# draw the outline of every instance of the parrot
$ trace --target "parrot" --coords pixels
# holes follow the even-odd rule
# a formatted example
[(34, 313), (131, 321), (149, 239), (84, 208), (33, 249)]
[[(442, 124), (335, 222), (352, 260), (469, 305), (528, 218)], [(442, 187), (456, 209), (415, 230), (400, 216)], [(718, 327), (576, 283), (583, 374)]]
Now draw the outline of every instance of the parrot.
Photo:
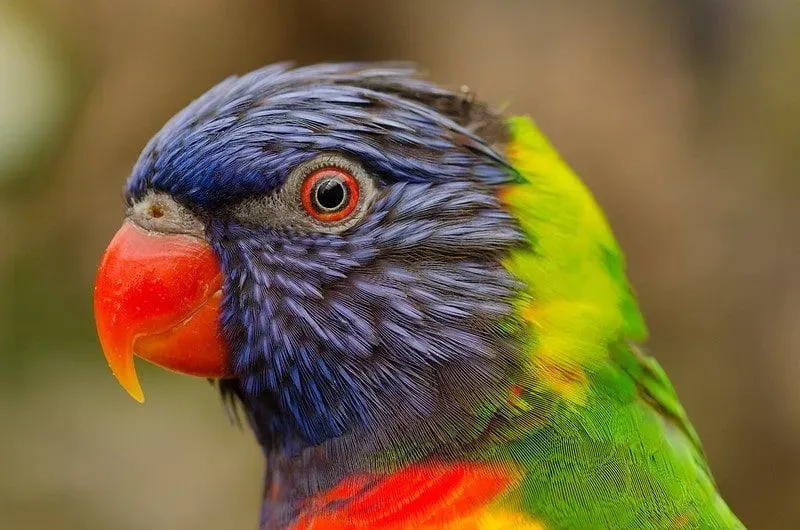
[(649, 334), (626, 274), (623, 254), (597, 201), (532, 119), (479, 100), (468, 87), (452, 90), (431, 81), (411, 63), (374, 63), (276, 64), (223, 80), (173, 116), (145, 146), (124, 187), (127, 215), (100, 260), (94, 290), (94, 313), (101, 348), (115, 378), (136, 401), (145, 399), (134, 365), (135, 356), (172, 371), (212, 380), (227, 407), (245, 419), (264, 454), (263, 493), (257, 520), (260, 529), (320, 530), (345, 529), (427, 530), (744, 529), (719, 492), (700, 441), (663, 368), (642, 346)]

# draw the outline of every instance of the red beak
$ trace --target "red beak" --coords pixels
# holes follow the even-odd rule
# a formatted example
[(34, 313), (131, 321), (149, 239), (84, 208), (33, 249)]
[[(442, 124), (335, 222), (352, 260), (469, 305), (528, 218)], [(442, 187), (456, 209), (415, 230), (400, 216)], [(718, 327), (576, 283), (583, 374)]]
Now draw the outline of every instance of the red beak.
[(144, 398), (136, 373), (133, 358), (134, 354), (162, 367), (186, 374), (211, 378), (221, 378), (229, 375), (227, 350), (221, 338), (219, 323), (222, 277), (218, 262), (211, 247), (204, 241), (190, 235), (149, 232), (130, 221), (126, 221), (111, 241), (100, 263), (94, 291), (94, 309), (98, 334), (104, 354), (115, 377), (134, 399), (142, 403)]

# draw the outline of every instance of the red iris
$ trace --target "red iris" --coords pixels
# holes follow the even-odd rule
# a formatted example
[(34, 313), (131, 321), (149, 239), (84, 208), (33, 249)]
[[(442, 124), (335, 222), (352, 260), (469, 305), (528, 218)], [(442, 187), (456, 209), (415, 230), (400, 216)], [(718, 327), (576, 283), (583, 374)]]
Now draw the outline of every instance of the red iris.
[(314, 171), (307, 176), (301, 188), (301, 200), (306, 212), (315, 219), (322, 222), (335, 222), (343, 220), (353, 212), (359, 200), (359, 188), (357, 180), (349, 173), (339, 168), (333, 167), (326, 167)]

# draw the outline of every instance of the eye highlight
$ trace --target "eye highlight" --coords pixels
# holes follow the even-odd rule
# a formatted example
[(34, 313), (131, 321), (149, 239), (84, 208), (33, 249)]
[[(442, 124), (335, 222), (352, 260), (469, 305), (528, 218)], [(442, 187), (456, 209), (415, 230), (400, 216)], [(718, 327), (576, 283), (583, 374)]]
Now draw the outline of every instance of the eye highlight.
[(324, 222), (336, 222), (344, 220), (354, 211), (359, 200), (359, 183), (353, 175), (342, 169), (335, 167), (324, 167), (314, 171), (307, 175), (301, 188), (301, 201), (306, 212), (317, 221)]

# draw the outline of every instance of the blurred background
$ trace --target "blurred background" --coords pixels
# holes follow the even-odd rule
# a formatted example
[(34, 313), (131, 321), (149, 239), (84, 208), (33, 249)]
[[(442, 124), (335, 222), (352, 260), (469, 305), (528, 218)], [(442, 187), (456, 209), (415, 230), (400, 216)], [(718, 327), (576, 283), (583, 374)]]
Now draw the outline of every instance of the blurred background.
[(142, 146), (169, 116), (223, 77), (281, 59), (307, 63), (325, 60), (410, 59), (423, 64), (432, 78), (454, 88), (467, 83), (480, 97), (532, 115), (599, 197), (628, 255), (630, 275), (652, 328), (649, 346), (666, 367), (704, 442), (722, 493), (750, 529), (800, 529), (800, 69), (800, 3), (764, 0), (404, 1), (137, 0), (0, 0), (0, 477), (0, 526), (4, 529), (254, 529), (261, 485), (261, 459), (251, 435), (228, 425), (216, 394), (204, 381), (173, 375), (139, 364), (148, 403), (137, 406), (112, 379), (96, 342), (91, 307), (92, 282), (98, 258), (123, 217), (121, 187)]

